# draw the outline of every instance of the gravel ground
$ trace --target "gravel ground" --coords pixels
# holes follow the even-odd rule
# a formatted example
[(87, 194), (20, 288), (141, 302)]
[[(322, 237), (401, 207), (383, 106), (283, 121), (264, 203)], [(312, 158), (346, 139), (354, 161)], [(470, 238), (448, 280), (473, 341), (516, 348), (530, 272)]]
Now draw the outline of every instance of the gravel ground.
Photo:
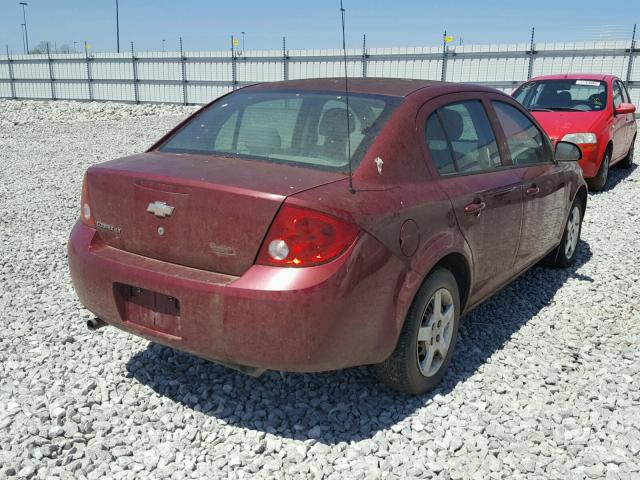
[(258, 380), (109, 328), (90, 334), (83, 325), (90, 316), (77, 302), (68, 274), (65, 249), (68, 234), (77, 217), (82, 173), (92, 163), (143, 150), (191, 109), (181, 107), (0, 101), (0, 206), (0, 478), (401, 478), (485, 479), (490, 478), (640, 478), (640, 215), (637, 209), (640, 186), (640, 169), (612, 171), (608, 191), (590, 196), (577, 265), (567, 271), (535, 268), (465, 318), (450, 372), (437, 392), (417, 398), (387, 392), (362, 368), (323, 374), (289, 374), (269, 372)]

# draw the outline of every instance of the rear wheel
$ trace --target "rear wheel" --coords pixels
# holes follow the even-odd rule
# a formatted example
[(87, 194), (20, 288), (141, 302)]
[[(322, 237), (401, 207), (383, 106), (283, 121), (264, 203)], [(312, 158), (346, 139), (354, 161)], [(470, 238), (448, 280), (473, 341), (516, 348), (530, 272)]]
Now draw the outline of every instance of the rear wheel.
[(629, 150), (627, 154), (617, 165), (621, 168), (627, 169), (631, 168), (631, 167), (633, 163), (634, 152), (635, 142), (635, 137), (631, 144)]
[(603, 158), (599, 169), (595, 177), (586, 180), (588, 184), (590, 190), (597, 191), (601, 191), (605, 186), (608, 178), (610, 159), (611, 155), (609, 147), (605, 153)]
[(583, 205), (580, 198), (577, 196), (572, 205), (567, 221), (562, 239), (550, 263), (554, 266), (563, 268), (572, 265), (576, 260), (583, 216)]
[(448, 367), (453, 353), (458, 332), (460, 309), (459, 291), (457, 283), (451, 272), (445, 269), (440, 268), (433, 271), (426, 279), (415, 298), (406, 318), (395, 350), (387, 360), (373, 367), (374, 372), (379, 380), (394, 390), (411, 394), (421, 394), (434, 388), (440, 382)]

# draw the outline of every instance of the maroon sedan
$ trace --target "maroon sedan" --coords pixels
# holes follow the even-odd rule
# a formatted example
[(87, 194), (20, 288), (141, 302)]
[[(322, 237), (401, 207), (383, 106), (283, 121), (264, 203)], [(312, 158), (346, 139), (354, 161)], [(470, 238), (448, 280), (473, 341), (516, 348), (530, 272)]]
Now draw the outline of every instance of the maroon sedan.
[(71, 234), (68, 250), (71, 273), (80, 301), (99, 318), (88, 322), (94, 329), (107, 323), (146, 338), (257, 375), (265, 369), (309, 372), (372, 364), (379, 378), (394, 389), (418, 394), (434, 387), (444, 375), (454, 350), (460, 317), (543, 258), (562, 267), (574, 262), (588, 193), (579, 168), (580, 148), (560, 141), (555, 150), (532, 116), (510, 96), (485, 87), (417, 80), (351, 79), (348, 99), (343, 90), (344, 78), (271, 83), (247, 87), (215, 100), (178, 126), (145, 153), (89, 167), (84, 181), (80, 217)]

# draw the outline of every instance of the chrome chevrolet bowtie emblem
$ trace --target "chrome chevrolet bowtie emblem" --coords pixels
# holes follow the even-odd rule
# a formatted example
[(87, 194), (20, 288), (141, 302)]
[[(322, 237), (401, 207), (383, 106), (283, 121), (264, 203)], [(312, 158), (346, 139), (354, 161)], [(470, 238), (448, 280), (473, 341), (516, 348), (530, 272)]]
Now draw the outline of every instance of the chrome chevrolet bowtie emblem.
[(164, 202), (156, 201), (149, 204), (147, 208), (147, 212), (151, 213), (160, 218), (164, 218), (171, 215), (174, 211), (174, 207), (168, 205)]

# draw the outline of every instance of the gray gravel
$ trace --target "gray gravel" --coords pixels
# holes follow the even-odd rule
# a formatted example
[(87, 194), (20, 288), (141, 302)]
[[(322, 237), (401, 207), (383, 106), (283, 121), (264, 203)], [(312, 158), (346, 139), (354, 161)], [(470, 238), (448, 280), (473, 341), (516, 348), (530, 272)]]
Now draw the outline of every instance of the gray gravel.
[(392, 393), (375, 383), (364, 367), (326, 374), (288, 374), (271, 372), (257, 380), (109, 328), (90, 334), (83, 325), (91, 315), (79, 305), (71, 286), (66, 263), (66, 237), (77, 218), (82, 172), (92, 163), (143, 150), (190, 110), (183, 107), (1, 101), (0, 106), (0, 252), (0, 478), (413, 478), (473, 479), (564, 478), (640, 479), (640, 226), (640, 169), (612, 171), (608, 191), (591, 195), (577, 265), (566, 271), (535, 268), (465, 318), (450, 372), (437, 392), (414, 398)]

